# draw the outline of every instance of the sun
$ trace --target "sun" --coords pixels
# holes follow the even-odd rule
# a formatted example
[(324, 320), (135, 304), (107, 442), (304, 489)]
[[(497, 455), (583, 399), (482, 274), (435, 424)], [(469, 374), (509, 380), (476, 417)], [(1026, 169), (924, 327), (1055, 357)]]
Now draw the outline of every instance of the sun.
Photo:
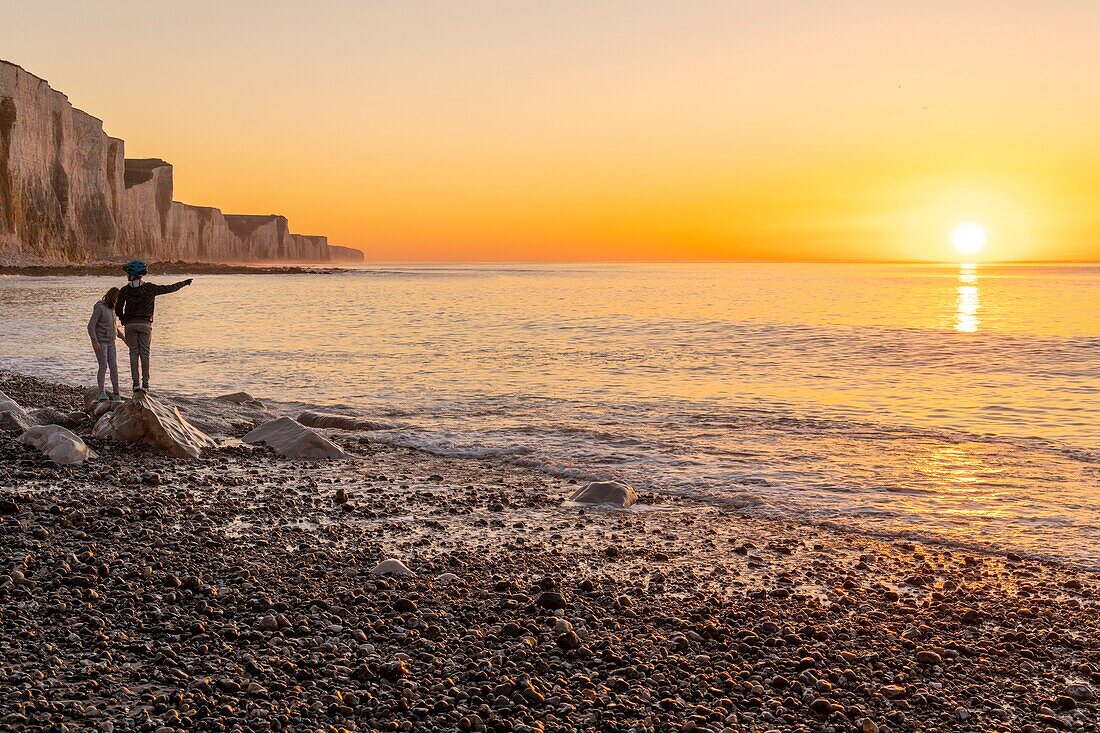
[(954, 248), (961, 254), (972, 255), (979, 253), (985, 246), (987, 242), (987, 235), (983, 227), (973, 222), (964, 222), (956, 226), (951, 236), (951, 242)]

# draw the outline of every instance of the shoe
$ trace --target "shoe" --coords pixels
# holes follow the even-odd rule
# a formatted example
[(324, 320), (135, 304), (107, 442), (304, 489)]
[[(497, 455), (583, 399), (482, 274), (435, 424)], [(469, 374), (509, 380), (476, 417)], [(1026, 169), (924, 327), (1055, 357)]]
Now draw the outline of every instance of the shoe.
[(144, 392), (148, 392), (149, 388), (148, 384), (143, 384), (141, 387), (141, 391)]
[(106, 392), (101, 390), (96, 398), (96, 402), (100, 402), (107, 401), (109, 398)]
[(132, 393), (136, 395), (137, 394), (143, 391), (143, 389), (138, 385), (133, 385), (132, 389)]
[(115, 402), (121, 402), (123, 401), (123, 397), (118, 393), (113, 393), (110, 399), (110, 401)]

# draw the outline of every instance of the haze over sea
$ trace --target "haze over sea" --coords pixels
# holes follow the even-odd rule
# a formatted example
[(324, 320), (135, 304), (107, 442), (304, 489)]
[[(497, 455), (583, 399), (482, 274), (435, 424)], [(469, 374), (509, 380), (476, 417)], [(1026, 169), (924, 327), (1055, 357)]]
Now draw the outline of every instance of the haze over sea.
[[(153, 390), (209, 395), (244, 389), (270, 402), (353, 410), (393, 425), (375, 438), (442, 453), (516, 462), (576, 478), (618, 478), (653, 492), (684, 494), (799, 520), (827, 521), (848, 529), (1050, 556), (1100, 569), (1100, 335), (1089, 330), (1100, 304), (1100, 266), (1013, 266), (794, 264), (371, 267), (332, 275), (204, 275), (185, 291), (158, 299), (153, 352)], [(122, 279), (96, 277), (0, 278), (0, 304), (8, 332), (1, 363), (8, 368), (80, 384), (93, 382), (95, 364), (84, 327), (94, 301)], [(184, 277), (152, 276), (162, 284)], [(125, 384), (126, 350), (119, 346)]]

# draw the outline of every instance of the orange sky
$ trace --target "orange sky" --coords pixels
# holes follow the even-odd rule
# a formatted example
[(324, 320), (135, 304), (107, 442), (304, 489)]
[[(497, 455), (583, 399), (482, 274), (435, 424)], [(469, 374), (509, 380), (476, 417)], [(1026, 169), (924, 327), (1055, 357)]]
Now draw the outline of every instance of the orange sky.
[(162, 157), (176, 165), (176, 198), (233, 212), (286, 214), (295, 232), (328, 234), (332, 242), (362, 248), (371, 260), (955, 259), (948, 235), (959, 220), (978, 220), (990, 234), (985, 260), (1100, 260), (1100, 42), (1100, 3), (1083, 0), (900, 3), (887, 0), (731, 2), (724, 1), (382, 2), (315, 0), (309, 3), (121, 2), (4, 3), (0, 8), (0, 55), (43, 77), (126, 141), (128, 157)]

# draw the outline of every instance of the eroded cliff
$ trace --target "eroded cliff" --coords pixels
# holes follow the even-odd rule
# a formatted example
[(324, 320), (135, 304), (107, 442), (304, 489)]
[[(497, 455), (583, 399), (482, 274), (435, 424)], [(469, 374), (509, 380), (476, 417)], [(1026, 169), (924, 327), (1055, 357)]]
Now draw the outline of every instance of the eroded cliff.
[(362, 261), (362, 253), (344, 248), (334, 257), (325, 237), (293, 234), (285, 217), (274, 215), (224, 215), (216, 208), (191, 206), (173, 200), (173, 168), (160, 159), (124, 159), (124, 141), (106, 135), (101, 121), (73, 107), (65, 95), (52, 89), (47, 82), (11, 63), (0, 61), (0, 254), (60, 262), (137, 258), (202, 262), (297, 262)]

